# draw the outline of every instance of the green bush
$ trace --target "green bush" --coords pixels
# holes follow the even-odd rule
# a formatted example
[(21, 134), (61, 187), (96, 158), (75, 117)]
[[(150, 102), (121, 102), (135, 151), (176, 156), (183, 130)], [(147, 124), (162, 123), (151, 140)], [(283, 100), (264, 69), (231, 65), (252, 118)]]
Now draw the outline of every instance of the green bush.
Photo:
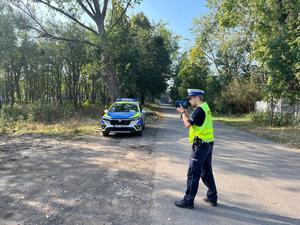
[(299, 121), (294, 116), (289, 114), (286, 114), (281, 116), (279, 115), (275, 115), (273, 118), (273, 124), (276, 126), (295, 126), (299, 124)]
[(296, 118), (292, 115), (286, 114), (284, 115), (276, 114), (272, 116), (272, 114), (270, 113), (259, 112), (256, 112), (251, 114), (250, 113), (250, 117), (253, 122), (259, 125), (281, 126), (292, 126), (297, 125), (298, 122)]
[(15, 104), (14, 106), (4, 105), (0, 112), (1, 124), (3, 125), (5, 121), (10, 123), (20, 121), (26, 121), (45, 122), (49, 123), (58, 122), (64, 120), (73, 116), (74, 112), (73, 106), (70, 104), (47, 103), (41, 104), (43, 103), (36, 103), (32, 105), (19, 105)]
[[(72, 104), (44, 103), (35, 103), (30, 105), (19, 105), (15, 104), (14, 106), (4, 105), (0, 111), (0, 133), (8, 133), (13, 130), (17, 129), (19, 122), (33, 122), (52, 123), (56, 123), (71, 118), (75, 116), (75, 111)], [(98, 118), (103, 109), (100, 104), (98, 105), (91, 104), (91, 103), (87, 101), (82, 104), (82, 109), (76, 115), (84, 117), (87, 116), (92, 116)]]
[(31, 118), (33, 121), (40, 122), (54, 123), (72, 117), (74, 114), (74, 110), (72, 106), (73, 105), (68, 104), (48, 103), (44, 104), (38, 103), (34, 104), (33, 104), (30, 111), (31, 111)]
[(14, 128), (16, 122), (10, 118), (6, 117), (1, 113), (0, 116), (0, 134), (3, 133), (7, 133), (9, 130)]
[(265, 125), (269, 123), (271, 121), (267, 121), (269, 120), (269, 115), (268, 113), (258, 112), (254, 112), (256, 113), (251, 113), (250, 116), (251, 119), (254, 123), (259, 124)]
[(6, 105), (4, 105), (1, 111), (1, 117), (4, 119), (16, 121), (23, 120), (27, 121), (29, 113), (28, 112), (28, 108), (25, 106), (23, 106), (15, 104), (14, 106)]
[(99, 103), (93, 104), (90, 101), (86, 100), (84, 101), (83, 101), (81, 106), (82, 106), (79, 112), (79, 115), (82, 116), (86, 116), (90, 117), (97, 118), (102, 114), (103, 110), (103, 106), (100, 104)]
[(26, 121), (28, 117), (28, 113), (27, 108), (20, 105), (15, 104), (14, 106), (7, 105), (3, 105), (2, 109), (0, 111), (0, 133), (6, 133), (10, 131), (8, 130), (14, 129), (15, 125), (16, 125), (17, 121)]
[(91, 104), (89, 100), (86, 100), (82, 102), (82, 106), (83, 110), (88, 110), (91, 106)]

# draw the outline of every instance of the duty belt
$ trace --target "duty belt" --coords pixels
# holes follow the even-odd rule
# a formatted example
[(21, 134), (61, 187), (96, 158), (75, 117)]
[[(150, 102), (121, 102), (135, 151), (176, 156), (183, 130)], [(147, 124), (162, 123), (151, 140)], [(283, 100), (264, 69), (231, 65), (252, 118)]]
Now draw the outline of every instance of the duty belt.
[(196, 144), (203, 144), (201, 143), (209, 144), (213, 144), (213, 142), (205, 142), (200, 138), (197, 136), (195, 137), (194, 138), (193, 143)]

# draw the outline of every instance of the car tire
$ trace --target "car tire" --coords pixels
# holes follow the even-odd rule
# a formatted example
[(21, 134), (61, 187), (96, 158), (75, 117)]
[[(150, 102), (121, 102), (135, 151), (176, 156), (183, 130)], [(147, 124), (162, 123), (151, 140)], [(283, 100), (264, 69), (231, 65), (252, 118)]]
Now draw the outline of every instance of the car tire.
[(109, 132), (102, 131), (104, 132), (102, 132), (103, 136), (107, 137), (105, 136), (109, 136)]
[(138, 136), (142, 136), (143, 135), (143, 131), (141, 130), (139, 131), (137, 131), (136, 134)]

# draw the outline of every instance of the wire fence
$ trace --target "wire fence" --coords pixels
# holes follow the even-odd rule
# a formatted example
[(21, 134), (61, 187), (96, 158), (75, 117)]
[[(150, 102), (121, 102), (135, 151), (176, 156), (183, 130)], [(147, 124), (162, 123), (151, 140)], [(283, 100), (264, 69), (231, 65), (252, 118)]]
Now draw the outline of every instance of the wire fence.
[(295, 104), (290, 104), (289, 100), (287, 99), (281, 99), (276, 102), (270, 103), (272, 102), (261, 101), (257, 101), (255, 105), (255, 108), (257, 112), (272, 112), (275, 114), (276, 114), (287, 115), (285, 114), (293, 115), (296, 117), (300, 117), (300, 102), (296, 102)]

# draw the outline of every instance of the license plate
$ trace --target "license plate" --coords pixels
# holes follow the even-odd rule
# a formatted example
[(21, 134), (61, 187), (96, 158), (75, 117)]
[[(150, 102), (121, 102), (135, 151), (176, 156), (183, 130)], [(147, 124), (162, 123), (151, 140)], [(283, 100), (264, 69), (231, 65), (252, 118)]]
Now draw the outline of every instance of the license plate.
[(125, 125), (116, 125), (113, 127), (118, 128), (128, 127)]

